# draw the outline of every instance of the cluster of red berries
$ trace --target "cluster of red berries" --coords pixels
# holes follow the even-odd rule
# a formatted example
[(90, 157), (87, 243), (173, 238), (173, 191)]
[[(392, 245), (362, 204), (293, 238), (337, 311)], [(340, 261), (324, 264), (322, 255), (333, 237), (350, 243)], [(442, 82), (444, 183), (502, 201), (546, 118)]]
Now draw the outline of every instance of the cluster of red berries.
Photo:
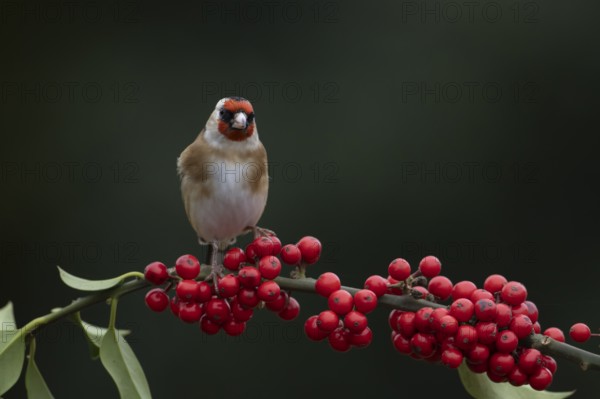
[[(227, 335), (236, 336), (242, 334), (246, 327), (246, 322), (252, 318), (254, 309), (264, 307), (276, 313), (284, 320), (292, 320), (299, 315), (300, 304), (274, 281), (280, 274), (282, 267), (278, 254), (285, 264), (300, 267), (317, 262), (321, 253), (321, 244), (316, 238), (307, 236), (302, 238), (297, 244), (282, 245), (275, 235), (258, 237), (244, 249), (236, 247), (228, 250), (223, 259), (223, 267), (232, 273), (215, 276), (208, 281), (198, 281), (201, 270), (200, 262), (192, 255), (184, 255), (177, 259), (174, 270), (169, 270), (162, 262), (153, 262), (145, 268), (145, 279), (155, 285), (162, 285), (166, 283), (166, 287), (152, 289), (146, 294), (145, 301), (150, 309), (157, 312), (164, 311), (169, 305), (173, 314), (186, 323), (199, 323), (201, 330), (208, 334), (216, 334), (222, 329)], [(170, 299), (168, 293), (175, 285), (175, 295)]]
[(369, 289), (358, 290), (353, 296), (349, 291), (342, 289), (340, 279), (334, 273), (328, 272), (320, 275), (315, 284), (315, 289), (318, 294), (327, 298), (329, 310), (322, 311), (320, 314), (309, 317), (305, 322), (304, 329), (308, 338), (314, 341), (320, 341), (327, 338), (332, 349), (343, 352), (347, 351), (352, 347), (366, 347), (371, 343), (373, 335), (371, 330), (368, 326), (368, 321), (366, 315), (375, 309), (377, 305), (377, 295)]
[[(527, 291), (524, 285), (497, 274), (488, 277), (480, 289), (471, 281), (462, 281), (454, 284), (446, 277), (440, 275), (441, 263), (435, 256), (427, 256), (421, 260), (418, 270), (413, 273), (408, 262), (402, 258), (392, 261), (388, 268), (389, 277), (371, 276), (364, 286), (380, 293), (384, 292), (397, 295), (408, 294), (416, 298), (424, 298), (437, 302), (449, 300), (449, 306), (424, 307), (415, 312), (395, 310), (390, 313), (389, 322), (392, 329), (392, 341), (396, 350), (417, 359), (422, 359), (432, 362), (439, 362), (451, 368), (456, 368), (464, 362), (475, 373), (485, 373), (494, 382), (508, 382), (516, 386), (527, 384), (537, 390), (542, 390), (549, 386), (558, 366), (552, 357), (543, 355), (540, 351), (523, 346), (523, 341), (532, 334), (542, 332), (538, 319), (539, 313), (535, 304), (527, 299)], [(564, 343), (564, 334), (558, 328), (552, 327), (544, 331), (546, 335)], [(580, 327), (572, 329), (579, 340), (585, 334)]]

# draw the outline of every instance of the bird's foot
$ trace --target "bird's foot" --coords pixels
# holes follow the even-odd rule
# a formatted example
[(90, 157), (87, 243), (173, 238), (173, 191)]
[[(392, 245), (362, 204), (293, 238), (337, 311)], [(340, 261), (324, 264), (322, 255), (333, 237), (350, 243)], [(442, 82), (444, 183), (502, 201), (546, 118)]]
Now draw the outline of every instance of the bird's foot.
[(252, 231), (255, 239), (260, 237), (269, 236), (276, 236), (275, 232), (269, 229), (260, 227), (258, 226), (249, 226), (246, 230)]

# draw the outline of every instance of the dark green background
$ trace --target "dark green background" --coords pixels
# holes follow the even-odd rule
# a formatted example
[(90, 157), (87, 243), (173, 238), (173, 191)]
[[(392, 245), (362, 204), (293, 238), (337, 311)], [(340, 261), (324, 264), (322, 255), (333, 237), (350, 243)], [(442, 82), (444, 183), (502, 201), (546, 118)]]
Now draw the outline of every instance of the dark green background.
[[(486, 275), (497, 272), (525, 283), (540, 309), (542, 326), (567, 328), (578, 320), (598, 328), (598, 181), (597, 130), (599, 71), (597, 10), (585, 2), (514, 1), (478, 2), (471, 10), (464, 2), (418, 1), (361, 2), (339, 1), (267, 3), (172, 2), (68, 3), (0, 1), (1, 87), (0, 305), (12, 299), (20, 324), (78, 296), (59, 282), (55, 265), (89, 278), (103, 278), (142, 268), (154, 259), (170, 263), (183, 253), (203, 254), (187, 221), (181, 203), (175, 167), (176, 156), (196, 137), (219, 98), (236, 94), (248, 96), (255, 106), (259, 133), (272, 161), (269, 202), (261, 222), (288, 243), (310, 233), (324, 242), (323, 260), (310, 275), (330, 270), (339, 274), (346, 285), (360, 285), (370, 274), (384, 274), (391, 258), (404, 257), (416, 265), (421, 256), (433, 253), (442, 259), (445, 274), (455, 281), (468, 278), (480, 284)], [(251, 321), (252, 334), (238, 339), (202, 336), (196, 326), (183, 325), (167, 313), (158, 315), (146, 310), (141, 292), (122, 300), (118, 324), (134, 330), (129, 340), (138, 355), (155, 397), (263, 397), (281, 395), (290, 398), (377, 395), (383, 397), (466, 397), (454, 372), (401, 356), (392, 349), (384, 308), (369, 318), (376, 339), (368, 349), (340, 354), (301, 336), (302, 321), (326, 307), (323, 299), (299, 294), (302, 310), (299, 320), (283, 324), (271, 313), (261, 312)], [(82, 336), (67, 323), (58, 323), (39, 336), (37, 361), (56, 398), (116, 398), (117, 392), (99, 361), (89, 361)], [(578, 389), (577, 398), (597, 397), (598, 378), (561, 361), (552, 390)], [(100, 305), (83, 313), (88, 321), (106, 325), (109, 308)], [(21, 383), (6, 398), (25, 397)], [(582, 346), (597, 351), (597, 342)]]

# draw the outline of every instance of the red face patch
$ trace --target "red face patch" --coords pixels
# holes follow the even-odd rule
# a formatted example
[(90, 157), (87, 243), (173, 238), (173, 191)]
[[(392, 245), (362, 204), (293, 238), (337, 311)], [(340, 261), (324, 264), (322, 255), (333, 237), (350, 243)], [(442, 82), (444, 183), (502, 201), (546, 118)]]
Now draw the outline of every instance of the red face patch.
[[(243, 141), (254, 134), (254, 122), (248, 124), (247, 129), (234, 129), (226, 122), (222, 120), (219, 120), (218, 127), (219, 132), (224, 135), (229, 139), (233, 141)], [(227, 99), (224, 103), (223, 108), (233, 114), (240, 112), (244, 112), (248, 116), (254, 112), (251, 104), (246, 100)]]
[(242, 111), (246, 113), (246, 115), (248, 115), (254, 112), (253, 109), (252, 105), (247, 101), (246, 100), (240, 101), (233, 99), (228, 99), (230, 100), (225, 101), (223, 107), (227, 110), (233, 113), (234, 113)]

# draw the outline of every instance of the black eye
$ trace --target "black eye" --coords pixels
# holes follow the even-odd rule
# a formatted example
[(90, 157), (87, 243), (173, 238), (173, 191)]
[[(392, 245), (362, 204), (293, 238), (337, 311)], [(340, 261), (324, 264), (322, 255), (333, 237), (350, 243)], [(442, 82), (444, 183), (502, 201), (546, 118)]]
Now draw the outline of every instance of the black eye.
[(233, 113), (227, 110), (223, 109), (222, 108), (219, 112), (220, 116), (220, 119), (224, 121), (225, 122), (229, 122), (233, 117)]
[(255, 117), (254, 113), (250, 113), (249, 115), (248, 113), (247, 119), (247, 123), (250, 124), (254, 121), (254, 117)]

